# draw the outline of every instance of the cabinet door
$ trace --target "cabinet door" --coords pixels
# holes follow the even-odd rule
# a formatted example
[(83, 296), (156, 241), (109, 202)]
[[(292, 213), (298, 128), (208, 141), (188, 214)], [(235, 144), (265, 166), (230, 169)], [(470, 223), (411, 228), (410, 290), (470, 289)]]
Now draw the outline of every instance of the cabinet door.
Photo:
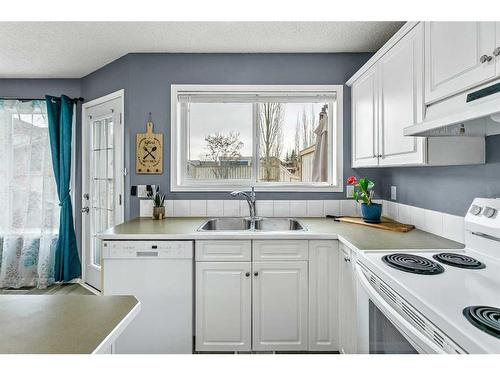
[(403, 135), (403, 129), (416, 123), (422, 121), (423, 113), (423, 26), (421, 23), (416, 26), (382, 57), (379, 63), (379, 155), (379, 166), (418, 164), (425, 163), (424, 137), (408, 137)]
[(377, 110), (378, 103), (377, 86), (377, 69), (378, 65), (375, 65), (353, 84), (351, 93), (352, 97), (352, 167), (378, 166), (378, 162), (377, 131), (378, 127)]
[(307, 261), (290, 262), (253, 262), (253, 349), (274, 351), (281, 350), (307, 350), (308, 344), (307, 338), (308, 324)]
[(481, 62), (481, 55), (491, 56), (495, 46), (495, 24), (491, 22), (425, 22), (425, 102), (430, 103), (466, 90), (494, 77), (495, 73), (495, 60)]
[(354, 259), (352, 259), (351, 250), (341, 244), (340, 259), (340, 349), (341, 353), (350, 354), (356, 353), (357, 332), (356, 331), (357, 320), (356, 295), (356, 289), (353, 268)]
[(249, 351), (251, 347), (251, 262), (196, 262), (196, 269), (196, 351)]
[(318, 241), (310, 241), (309, 250), (309, 351), (339, 351), (339, 254), (338, 241), (316, 240)]

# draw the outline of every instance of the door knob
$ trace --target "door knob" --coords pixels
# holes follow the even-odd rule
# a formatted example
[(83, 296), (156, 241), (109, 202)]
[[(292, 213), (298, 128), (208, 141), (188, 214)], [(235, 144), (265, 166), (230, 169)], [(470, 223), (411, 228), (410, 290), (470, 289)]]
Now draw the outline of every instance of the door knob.
[(260, 274), (258, 272), (254, 272), (254, 276), (256, 277)]
[(246, 272), (245, 275), (245, 277), (249, 277), (250, 276), (250, 272)]
[(496, 47), (493, 52), (494, 57), (495, 56), (499, 56), (500, 54), (500, 47)]
[(485, 63), (490, 61), (494, 58), (491, 56), (487, 55), (483, 55), (480, 57), (480, 61), (481, 63)]
[(88, 215), (89, 211), (89, 207), (88, 206), (86, 207), (82, 207), (81, 210), (82, 213), (87, 213)]

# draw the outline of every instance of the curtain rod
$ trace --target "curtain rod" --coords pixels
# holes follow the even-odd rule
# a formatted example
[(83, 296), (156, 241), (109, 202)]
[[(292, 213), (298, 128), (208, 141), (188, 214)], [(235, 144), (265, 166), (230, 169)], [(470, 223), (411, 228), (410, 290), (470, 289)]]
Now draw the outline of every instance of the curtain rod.
[[(22, 102), (25, 101), (45, 101), (45, 98), (25, 98), (7, 97), (0, 97), (1, 100), (17, 100)], [(71, 98), (69, 99), (73, 102), (83, 102), (85, 98), (81, 97), (77, 97), (79, 98)]]

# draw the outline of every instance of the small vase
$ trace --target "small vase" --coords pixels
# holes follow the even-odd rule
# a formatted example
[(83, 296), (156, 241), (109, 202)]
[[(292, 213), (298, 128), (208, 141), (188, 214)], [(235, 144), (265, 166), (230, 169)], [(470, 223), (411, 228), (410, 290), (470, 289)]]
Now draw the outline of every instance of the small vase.
[(161, 220), (165, 218), (165, 207), (153, 207), (153, 219), (156, 220)]
[(363, 220), (368, 223), (380, 223), (380, 219), (382, 211), (382, 204), (374, 203), (369, 204), (363, 203), (362, 202), (361, 208)]

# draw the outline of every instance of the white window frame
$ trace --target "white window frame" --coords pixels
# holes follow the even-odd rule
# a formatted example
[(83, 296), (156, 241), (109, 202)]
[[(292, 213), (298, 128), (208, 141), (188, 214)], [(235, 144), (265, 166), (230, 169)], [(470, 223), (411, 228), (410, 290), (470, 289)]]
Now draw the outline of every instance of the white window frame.
[[(180, 191), (193, 192), (204, 191), (229, 191), (247, 188), (251, 185), (255, 187), (256, 191), (283, 192), (343, 192), (343, 85), (193, 85), (171, 85), (171, 146), (170, 177), (171, 191), (175, 192)], [(186, 125), (181, 123), (178, 97), (185, 92), (196, 92), (205, 93), (229, 92), (240, 93), (244, 92), (261, 93), (300, 93), (329, 94), (333, 93), (337, 96), (335, 108), (328, 108), (329, 130), (328, 135), (328, 149), (332, 150), (335, 141), (336, 154), (330, 153), (329, 158), (328, 182), (310, 183), (293, 183), (261, 182), (257, 180), (227, 180), (222, 183), (218, 181), (205, 181), (189, 182), (186, 178), (186, 157), (185, 148), (187, 144), (187, 138)], [(253, 129), (253, 155), (256, 155), (258, 148), (258, 134), (257, 129)], [(332, 184), (335, 178), (336, 183)]]

